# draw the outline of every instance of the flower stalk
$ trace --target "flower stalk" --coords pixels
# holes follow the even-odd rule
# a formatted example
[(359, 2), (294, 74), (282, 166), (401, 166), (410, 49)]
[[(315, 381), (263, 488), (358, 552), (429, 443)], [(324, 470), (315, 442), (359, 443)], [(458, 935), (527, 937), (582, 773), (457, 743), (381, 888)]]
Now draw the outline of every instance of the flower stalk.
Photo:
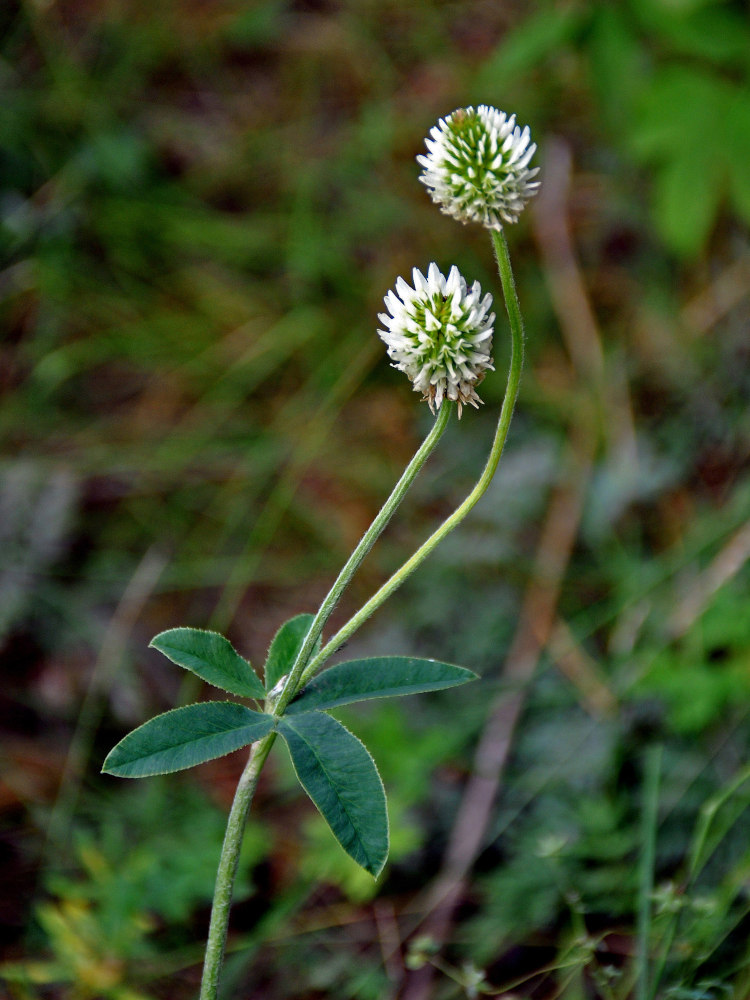
[(496, 471), (507, 437), (518, 394), (524, 356), (524, 328), (506, 239), (503, 230), (491, 230), (491, 235), (511, 330), (511, 355), (506, 390), (494, 437), (485, 467), (476, 484), (464, 501), (370, 599), (329, 641), (307, 667), (301, 677), (301, 684), (305, 684), (332, 654), (352, 636), (380, 605), (384, 603), (418, 567), (434, 549), (465, 517), (486, 491)]
[(352, 577), (388, 523), (445, 431), (450, 417), (451, 406), (445, 406), (439, 413), (430, 431), (412, 459), (388, 498), (347, 561), (320, 607), (305, 638), (282, 691), (274, 706), (274, 714), (281, 715), (287, 705), (298, 689), (307, 663), (327, 621)]

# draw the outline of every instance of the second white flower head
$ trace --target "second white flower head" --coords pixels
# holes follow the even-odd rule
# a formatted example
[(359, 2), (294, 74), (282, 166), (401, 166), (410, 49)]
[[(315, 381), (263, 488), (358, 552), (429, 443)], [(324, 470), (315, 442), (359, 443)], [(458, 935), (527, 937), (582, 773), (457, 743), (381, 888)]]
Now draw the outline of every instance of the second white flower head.
[(388, 313), (378, 314), (385, 329), (378, 330), (394, 367), (406, 374), (435, 413), (445, 398), (458, 402), (459, 416), (463, 404), (477, 405), (481, 402), (475, 390), (487, 369), (493, 369), (491, 354), (495, 314), (490, 312), (493, 297), (487, 293), (483, 298), (479, 282), (474, 282), (471, 289), (454, 265), (446, 278), (434, 263), (430, 263), (426, 278), (416, 267), (412, 273), (414, 288), (399, 276), (395, 289), (388, 292), (384, 300)]
[(487, 228), (498, 229), (505, 223), (514, 223), (527, 202), (539, 189), (539, 183), (535, 178), (539, 170), (528, 166), (537, 146), (532, 143), (528, 126), (521, 129), (516, 123), (516, 118), (489, 106), (480, 105), (454, 111), (432, 128), (426, 142), (428, 153), (416, 157), (423, 169), (419, 178), (441, 210), (462, 222), (478, 222)]

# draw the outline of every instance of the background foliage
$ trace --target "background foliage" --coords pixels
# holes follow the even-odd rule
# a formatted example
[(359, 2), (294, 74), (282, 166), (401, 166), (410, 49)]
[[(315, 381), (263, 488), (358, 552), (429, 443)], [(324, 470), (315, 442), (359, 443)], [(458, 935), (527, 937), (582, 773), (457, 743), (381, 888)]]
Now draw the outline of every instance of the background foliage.
[[(5, 990), (17, 998), (177, 998), (194, 994), (224, 818), (242, 762), (230, 756), (183, 777), (131, 785), (98, 776), (104, 754), (129, 727), (201, 693), (146, 646), (153, 633), (182, 624), (222, 629), (255, 664), (285, 617), (313, 609), (428, 426), (429, 415), (385, 361), (375, 317), (394, 278), (434, 259), (499, 292), (485, 235), (438, 215), (418, 184), (414, 158), (430, 125), (457, 106), (486, 102), (517, 113), (539, 141), (545, 192), (510, 237), (527, 324), (529, 363), (509, 447), (496, 482), (478, 509), (346, 652), (433, 655), (474, 668), (485, 678), (464, 690), (358, 711), (353, 725), (373, 751), (390, 795), (393, 859), (378, 885), (356, 870), (297, 793), (283, 752), (271, 759), (245, 848), (225, 996), (414, 997), (430, 943), (406, 944), (430, 906), (422, 892), (440, 871), (477, 747), (493, 719), (505, 717), (510, 756), (493, 758), (498, 790), (440, 953), (432, 997), (471, 995), (473, 967), (496, 989), (532, 997), (627, 997), (648, 951), (653, 995), (701, 999), (747, 995), (749, 652), (749, 416), (750, 26), (744, 5), (726, 0), (572, 0), (568, 3), (306, 2), (18, 0), (0, 10), (0, 309), (3, 324), (0, 495), (0, 637), (3, 659), (0, 843)], [(483, 460), (503, 386), (502, 374), (482, 385), (486, 406), (452, 427), (403, 511), (363, 568), (341, 616), (366, 597), (468, 489)], [(650, 746), (662, 748), (654, 823), (656, 895), (643, 935), (644, 773)], [(507, 345), (499, 322), (496, 357), (501, 372)]]

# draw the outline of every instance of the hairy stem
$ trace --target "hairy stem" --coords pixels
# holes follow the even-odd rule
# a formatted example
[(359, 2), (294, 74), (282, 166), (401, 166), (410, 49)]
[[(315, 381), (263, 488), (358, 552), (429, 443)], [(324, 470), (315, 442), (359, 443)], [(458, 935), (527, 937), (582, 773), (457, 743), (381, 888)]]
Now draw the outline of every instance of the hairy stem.
[(491, 234), (511, 330), (511, 354), (506, 391), (489, 457), (479, 480), (464, 501), (346, 624), (331, 639), (319, 653), (302, 671), (300, 683), (304, 684), (334, 652), (350, 638), (372, 614), (417, 568), (443, 539), (460, 523), (486, 491), (496, 471), (507, 437), (518, 393), (523, 362), (524, 344), (523, 322), (515, 286), (506, 239), (502, 230), (493, 230)]
[(217, 1000), (220, 974), (223, 963), (227, 937), (229, 915), (242, 840), (248, 813), (262, 767), (276, 737), (276, 733), (272, 732), (252, 746), (247, 764), (239, 781), (230, 813), (223, 843), (214, 893), (200, 995), (200, 1000)]
[(415, 454), (390, 495), (350, 556), (320, 607), (311, 625), (296, 659), (283, 690), (274, 707), (274, 713), (280, 716), (298, 688), (306, 665), (325, 624), (355, 572), (386, 526), (446, 429), (453, 404), (448, 402), (442, 406), (429, 433)]

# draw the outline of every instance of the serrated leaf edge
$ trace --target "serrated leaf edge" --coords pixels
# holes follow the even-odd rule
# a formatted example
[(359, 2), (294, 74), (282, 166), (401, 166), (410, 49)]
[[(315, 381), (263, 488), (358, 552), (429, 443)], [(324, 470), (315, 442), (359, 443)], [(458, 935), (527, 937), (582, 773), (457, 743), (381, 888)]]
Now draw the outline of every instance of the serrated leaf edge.
[[(372, 763), (382, 791), (385, 806), (386, 826), (386, 848), (383, 860), (376, 872), (371, 871), (363, 866), (359, 865), (375, 879), (381, 875), (387, 862), (390, 852), (390, 822), (387, 805), (387, 797), (385, 787), (376, 762), (365, 744), (350, 730), (327, 712), (313, 710), (308, 712), (301, 713), (295, 718), (300, 718), (306, 715), (327, 715), (364, 749)], [(278, 721), (276, 729), (282, 737), (287, 745), (294, 770), (300, 784), (324, 820), (335, 839), (350, 859), (351, 855), (346, 849), (310, 795), (302, 782), (284, 733), (284, 728), (288, 723), (286, 717), (281, 717)], [(348, 811), (344, 810), (355, 832), (358, 828), (351, 820)], [(325, 769), (321, 764), (321, 768), (325, 773)]]
[[(266, 691), (263, 683), (258, 676), (250, 661), (239, 653), (229, 639), (221, 633), (208, 629), (203, 629), (191, 626), (178, 626), (164, 630), (153, 637), (147, 647), (155, 649), (176, 665), (198, 676), (207, 683), (220, 690), (224, 690), (239, 697), (246, 697), (258, 700), (264, 698)], [(182, 629), (209, 635), (217, 636), (224, 640), (230, 647), (235, 655), (246, 664), (251, 678), (251, 683), (247, 686), (252, 687), (253, 680), (258, 683), (254, 691), (241, 694), (207, 679), (198, 674), (191, 668), (186, 666), (173, 658), (170, 654), (156, 645), (156, 641), (165, 635)]]
[[(363, 657), (356, 660), (350, 660), (335, 664), (318, 673), (297, 693), (288, 706), (287, 712), (295, 717), (315, 711), (319, 711), (327, 713), (335, 709), (364, 701), (376, 700), (380, 698), (398, 698), (407, 697), (418, 694), (427, 694), (435, 691), (446, 690), (481, 678), (479, 674), (469, 668), (432, 658), (393, 655), (388, 656)], [(308, 689), (318, 679), (330, 671), (348, 664), (377, 659), (382, 660), (400, 660), (407, 659), (422, 662), (437, 663), (465, 671), (472, 676), (437, 686), (410, 690), (368, 694), (342, 702), (322, 707), (318, 705), (314, 708), (289, 713), (289, 708), (297, 704)]]
[[(299, 612), (285, 620), (277, 629), (272, 638), (267, 651), (263, 667), (263, 676), (264, 680), (261, 682), (264, 686), (264, 690), (269, 693), (268, 665), (272, 649), (276, 640), (284, 628), (297, 619), (303, 617), (308, 617), (310, 626), (316, 616), (309, 612)], [(313, 648), (313, 655), (318, 651), (321, 645), (321, 637), (319, 636)], [(278, 682), (278, 677), (274, 684), (270, 686), (271, 691), (275, 687)], [(304, 635), (302, 641), (304, 644)]]
[[(107, 754), (101, 768), (101, 773), (110, 775), (114, 777), (136, 779), (176, 773), (181, 770), (187, 770), (212, 760), (217, 760), (262, 739), (277, 728), (276, 723), (263, 734), (251, 740), (232, 749), (187, 766), (176, 769), (161, 770), (135, 776), (124, 775), (108, 770), (106, 766), (108, 760), (119, 746), (134, 733), (155, 720), (196, 705), (211, 704), (221, 704), (237, 706), (252, 712), (261, 717), (268, 713), (256, 712), (236, 702), (212, 700), (208, 702), (200, 702), (185, 706), (179, 706), (152, 717), (126, 734)], [(177, 744), (183, 746), (190, 742), (199, 742), (196, 740), (186, 740), (184, 744)], [(224, 732), (232, 732), (237, 730), (227, 730)], [(268, 716), (270, 720), (274, 721), (272, 716)]]

